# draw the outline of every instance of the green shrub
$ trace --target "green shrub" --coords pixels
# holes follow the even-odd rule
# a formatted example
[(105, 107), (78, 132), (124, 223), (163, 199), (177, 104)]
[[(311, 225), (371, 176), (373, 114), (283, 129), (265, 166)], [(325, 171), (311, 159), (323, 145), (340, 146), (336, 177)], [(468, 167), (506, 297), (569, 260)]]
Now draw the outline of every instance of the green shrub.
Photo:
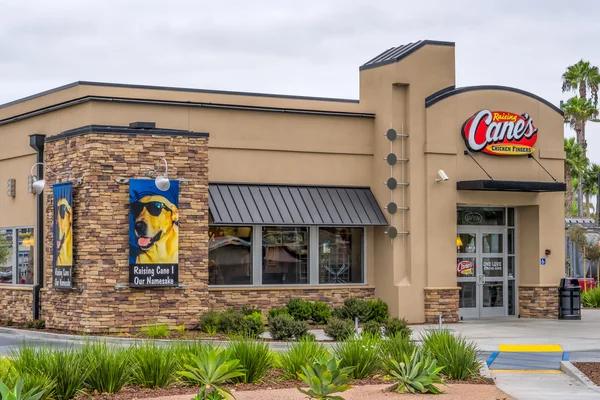
[(600, 287), (596, 287), (598, 288), (590, 289), (581, 292), (581, 303), (583, 307), (588, 308), (600, 308)]
[(380, 347), (381, 359), (385, 365), (391, 360), (394, 360), (403, 363), (405, 355), (410, 356), (417, 346), (407, 337), (400, 334), (381, 340)]
[(220, 313), (213, 311), (208, 311), (201, 316), (199, 321), (199, 325), (198, 327), (201, 332), (212, 334), (218, 330), (219, 324)]
[(336, 341), (342, 341), (347, 339), (354, 334), (354, 327), (352, 321), (338, 318), (332, 317), (327, 324), (324, 329), (325, 335), (332, 339)]
[(314, 333), (310, 332), (307, 331), (307, 332), (296, 338), (299, 342), (301, 340), (308, 341), (316, 341), (316, 336)]
[(479, 351), (475, 343), (467, 340), (463, 335), (459, 334), (455, 335), (446, 329), (441, 330), (430, 330), (422, 336), (423, 347), (424, 351), (429, 352), (433, 358), (437, 360), (442, 367), (442, 374), (454, 380), (464, 380), (471, 376), (478, 374), (480, 367), (480, 363), (478, 359)]
[(178, 365), (177, 349), (172, 346), (160, 346), (154, 343), (144, 343), (136, 346), (130, 349), (132, 364), (132, 382), (138, 385), (149, 388), (162, 387), (166, 387), (174, 382)]
[(371, 308), (368, 302), (364, 300), (356, 298), (350, 297), (345, 299), (342, 307), (334, 309), (334, 316), (338, 318), (344, 319), (348, 319), (354, 321), (357, 317), (359, 320), (359, 322), (367, 322), (370, 318)]
[(439, 375), (442, 367), (437, 367), (437, 362), (428, 355), (425, 357), (420, 349), (415, 348), (410, 357), (405, 354), (401, 363), (395, 360), (390, 360), (386, 369), (386, 380), (391, 380), (395, 382), (390, 390), (394, 390), (403, 393), (407, 391), (411, 393), (424, 393), (439, 394), (443, 392), (434, 384), (440, 384), (445, 385), (442, 381)]
[(399, 334), (406, 337), (410, 337), (412, 330), (408, 327), (407, 322), (404, 318), (401, 319), (393, 317), (388, 317), (384, 322), (384, 333), (387, 337), (391, 337)]
[(245, 321), (244, 316), (240, 311), (234, 310), (229, 310), (220, 314), (218, 321), (218, 331), (222, 333), (229, 334), (234, 334), (243, 333), (245, 329), (246, 325)]
[(290, 316), (294, 319), (298, 321), (305, 321), (311, 319), (312, 310), (311, 303), (307, 301), (297, 298), (293, 298), (287, 303), (286, 307)]
[(332, 394), (346, 391), (352, 387), (348, 384), (350, 381), (349, 373), (352, 371), (352, 367), (340, 368), (339, 365), (340, 363), (333, 358), (327, 361), (321, 360), (309, 363), (302, 367), (302, 373), (298, 373), (299, 378), (308, 386), (308, 390), (304, 390), (297, 387), (300, 392), (312, 398), (321, 399), (344, 400), (339, 396), (332, 396)]
[(0, 393), (3, 400), (37, 400), (41, 399), (44, 393), (40, 388), (34, 388), (28, 391), (23, 390), (24, 380), (20, 379), (16, 384), (12, 390), (4, 384), (5, 383), (0, 382)]
[(366, 334), (362, 336), (353, 338), (337, 345), (334, 350), (334, 355), (340, 362), (340, 367), (354, 367), (352, 371), (351, 376), (356, 379), (361, 379), (366, 378), (379, 368), (380, 362), (380, 338)]
[(269, 330), (271, 337), (275, 340), (287, 340), (304, 336), (308, 331), (308, 327), (304, 321), (294, 321), (291, 316), (283, 314), (270, 319)]
[(109, 347), (104, 343), (96, 343), (91, 345), (88, 351), (90, 374), (86, 382), (91, 391), (96, 391), (99, 393), (117, 393), (129, 382), (132, 368), (130, 354), (126, 349), (114, 347)]
[(269, 343), (245, 340), (239, 340), (231, 344), (229, 349), (230, 351), (229, 359), (233, 359), (238, 360), (245, 373), (243, 376), (232, 378), (233, 382), (254, 383), (260, 381), (269, 370), (273, 367), (274, 361), (274, 357), (271, 351)]
[(311, 316), (310, 318), (314, 324), (326, 324), (331, 317), (331, 311), (326, 302), (316, 301), (311, 304)]
[(370, 300), (367, 302), (369, 306), (370, 311), (369, 316), (369, 321), (374, 321), (380, 323), (384, 322), (388, 317), (388, 306), (385, 302), (380, 299), (375, 300)]
[(259, 308), (251, 306), (243, 305), (241, 308), (241, 313), (245, 315), (249, 315), (257, 313), (262, 315), (262, 310)]
[(265, 325), (264, 320), (260, 312), (257, 312), (244, 316), (244, 325), (245, 323), (244, 333), (251, 337), (257, 337), (261, 335), (265, 330)]
[(222, 385), (233, 379), (244, 375), (243, 370), (239, 364), (239, 360), (232, 360), (228, 361), (229, 353), (223, 349), (211, 347), (203, 349), (199, 355), (191, 355), (192, 362), (184, 366), (185, 370), (177, 372), (185, 379), (196, 384), (201, 387), (201, 391), (197, 398), (202, 399), (216, 399), (223, 398), (228, 399), (231, 394), (230, 390)]
[(26, 328), (33, 329), (45, 329), (45, 321), (43, 320), (35, 320), (33, 321), (29, 321), (25, 323)]
[(152, 339), (164, 339), (168, 338), (170, 333), (169, 329), (167, 325), (160, 325), (156, 324), (154, 325), (148, 326), (141, 328), (141, 333), (144, 337)]
[(366, 323), (365, 323), (363, 327), (362, 328), (362, 333), (365, 334), (378, 337), (381, 337), (381, 324), (375, 321), (370, 321)]
[(286, 307), (281, 307), (283, 308), (273, 308), (268, 311), (268, 318), (270, 321), (270, 319), (279, 315), (289, 315), (289, 313)]
[(301, 367), (305, 365), (330, 356), (328, 350), (321, 344), (309, 339), (301, 338), (298, 343), (292, 344), (286, 352), (280, 353), (277, 361), (278, 367), (283, 370), (284, 379), (298, 379), (297, 373), (302, 371)]
[(24, 345), (15, 351), (11, 351), (11, 357), (13, 361), (13, 366), (15, 371), (18, 376), (23, 376), (30, 375), (30, 379), (48, 381), (42, 377), (52, 380), (55, 386), (54, 397), (58, 400), (67, 400), (74, 397), (83, 391), (85, 383), (90, 372), (88, 359), (85, 348), (82, 350), (77, 350), (73, 348), (59, 349), (48, 347), (35, 348)]

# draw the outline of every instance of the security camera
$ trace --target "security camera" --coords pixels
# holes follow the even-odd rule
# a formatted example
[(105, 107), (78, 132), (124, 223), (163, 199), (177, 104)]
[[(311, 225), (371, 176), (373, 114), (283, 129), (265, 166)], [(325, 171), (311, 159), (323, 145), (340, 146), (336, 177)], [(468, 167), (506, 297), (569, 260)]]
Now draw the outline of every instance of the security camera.
[(443, 171), (445, 170), (438, 170), (438, 174), (439, 178), (437, 178), (436, 177), (435, 182), (438, 183), (442, 181), (448, 181), (449, 179), (449, 178), (445, 172)]

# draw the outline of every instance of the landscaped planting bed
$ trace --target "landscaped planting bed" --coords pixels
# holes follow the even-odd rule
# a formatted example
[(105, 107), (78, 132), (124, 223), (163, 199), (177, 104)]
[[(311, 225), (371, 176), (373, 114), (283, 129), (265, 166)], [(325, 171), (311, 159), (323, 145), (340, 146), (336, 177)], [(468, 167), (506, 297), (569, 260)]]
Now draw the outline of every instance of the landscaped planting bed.
[[(38, 388), (44, 391), (42, 399), (101, 398), (107, 399), (144, 398), (180, 394), (197, 394), (205, 390), (208, 400), (221, 398), (211, 392), (218, 390), (224, 395), (241, 391), (300, 387), (316, 399), (320, 389), (311, 376), (317, 376), (323, 382), (329, 379), (333, 381), (332, 391), (339, 394), (353, 386), (368, 384), (387, 384), (391, 390), (434, 393), (444, 389), (445, 383), (454, 381), (494, 383), (479, 376), (479, 363), (475, 346), (447, 331), (441, 332), (433, 331), (423, 338), (424, 349), (410, 341), (406, 333), (399, 333), (390, 337), (381, 337), (368, 334), (351, 336), (330, 349), (308, 337), (290, 345), (287, 351), (277, 352), (270, 349), (268, 343), (242, 337), (223, 347), (203, 342), (173, 343), (169, 344), (143, 343), (127, 348), (109, 345), (96, 341), (79, 348), (62, 349), (23, 347), (14, 351), (0, 365), (0, 379), (10, 388), (22, 379), (25, 392)], [(327, 370), (332, 372), (333, 378), (321, 374)], [(440, 364), (439, 360), (451, 360), (450, 364)]]
[(589, 378), (596, 385), (600, 386), (600, 362), (573, 362), (573, 365), (577, 368)]

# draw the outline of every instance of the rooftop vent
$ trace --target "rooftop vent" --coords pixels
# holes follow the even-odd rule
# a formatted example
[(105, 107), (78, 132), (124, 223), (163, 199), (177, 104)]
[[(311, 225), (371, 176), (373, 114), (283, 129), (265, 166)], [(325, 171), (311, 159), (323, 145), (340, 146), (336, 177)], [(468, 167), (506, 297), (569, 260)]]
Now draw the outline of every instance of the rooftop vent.
[(154, 122), (133, 122), (129, 124), (129, 127), (135, 129), (152, 129), (156, 128), (156, 123)]

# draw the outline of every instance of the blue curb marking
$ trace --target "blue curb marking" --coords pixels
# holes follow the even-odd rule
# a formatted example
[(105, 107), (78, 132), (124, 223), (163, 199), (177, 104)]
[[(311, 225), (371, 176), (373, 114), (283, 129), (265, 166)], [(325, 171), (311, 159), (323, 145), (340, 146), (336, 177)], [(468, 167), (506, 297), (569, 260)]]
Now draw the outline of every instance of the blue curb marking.
[(568, 352), (563, 352), (562, 362), (563, 361), (569, 361), (570, 357), (570, 353)]
[(497, 352), (493, 352), (490, 356), (486, 361), (487, 366), (489, 367), (496, 357), (498, 356), (499, 352), (498, 350)]

